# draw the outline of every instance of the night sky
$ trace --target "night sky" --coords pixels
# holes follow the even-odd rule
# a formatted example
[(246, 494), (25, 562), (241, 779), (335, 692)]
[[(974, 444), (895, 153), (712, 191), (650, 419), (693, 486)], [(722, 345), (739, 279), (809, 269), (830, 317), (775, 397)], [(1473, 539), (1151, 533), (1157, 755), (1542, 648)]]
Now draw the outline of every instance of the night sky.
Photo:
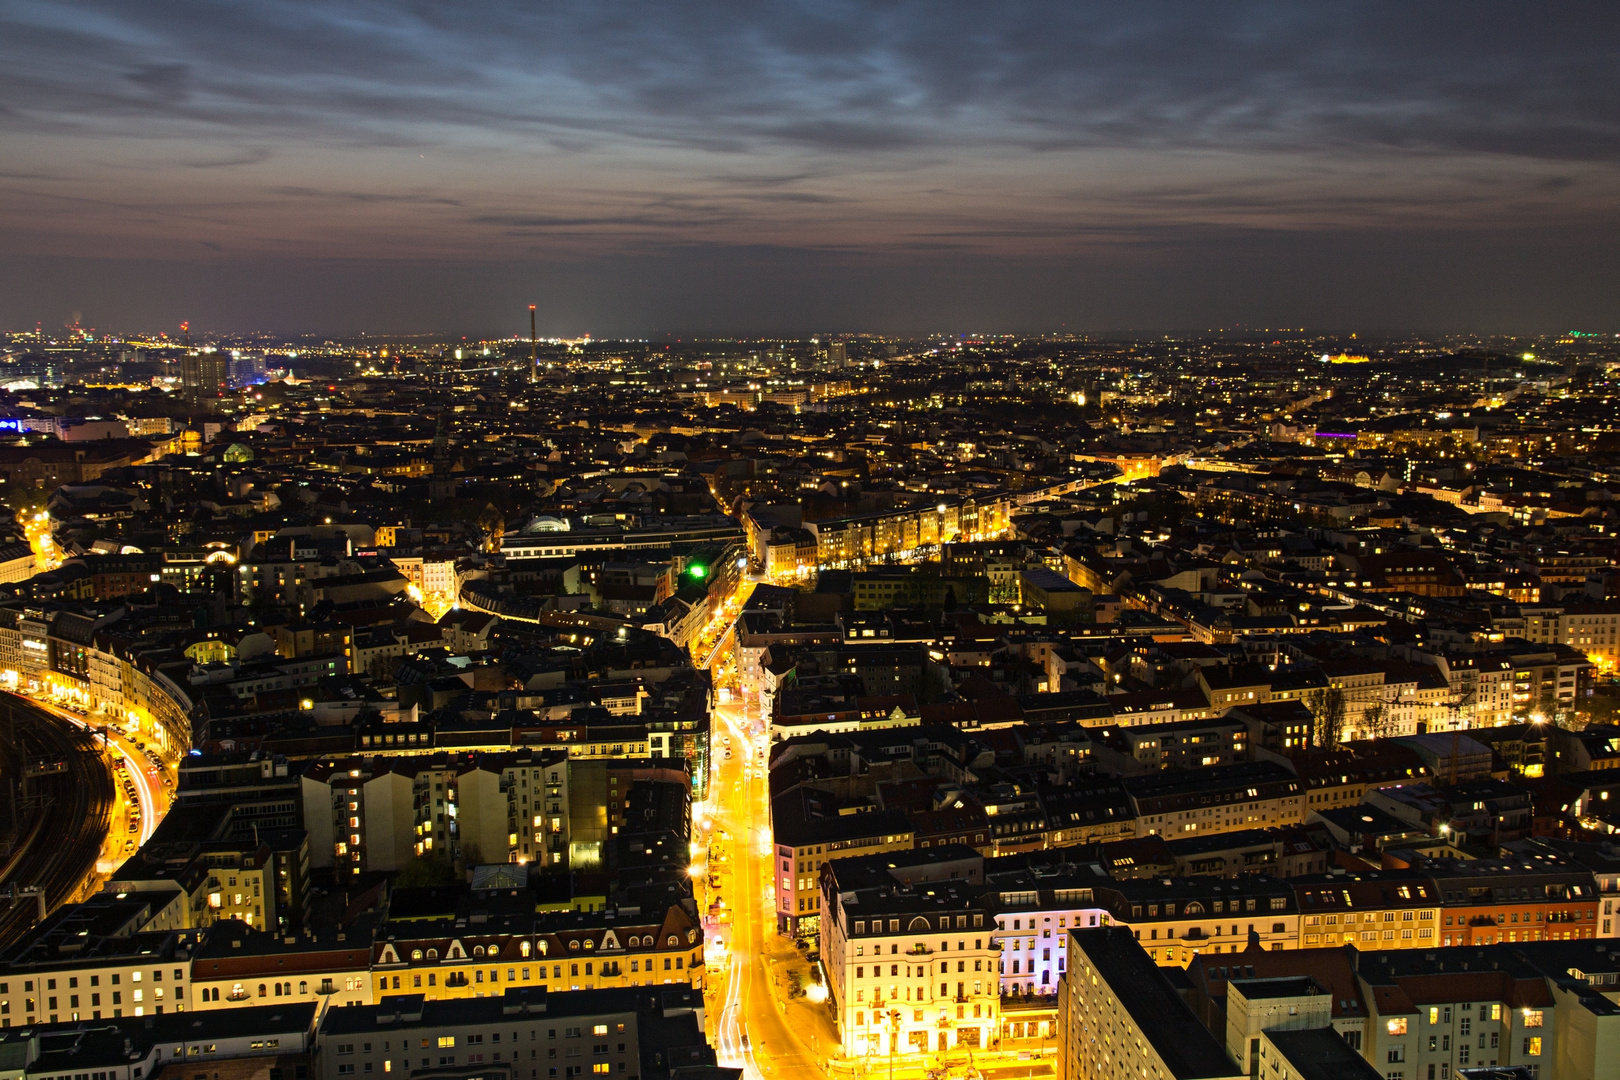
[(88, 326), (161, 329), (188, 317), (202, 329), (527, 333), (527, 303), (538, 302), (543, 333), (1072, 330), (1188, 333), (1237, 324), (1371, 331), (1620, 329), (1620, 17), (1614, 3), (839, 3), (707, 3), (71, 2), (0, 0), (0, 329), (59, 325), (78, 311)]

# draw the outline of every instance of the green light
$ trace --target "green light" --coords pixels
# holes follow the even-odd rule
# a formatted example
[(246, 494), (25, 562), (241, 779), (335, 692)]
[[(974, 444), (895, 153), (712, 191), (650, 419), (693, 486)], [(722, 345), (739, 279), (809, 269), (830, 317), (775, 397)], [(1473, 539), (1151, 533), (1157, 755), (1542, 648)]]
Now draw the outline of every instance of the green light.
[(700, 579), (704, 578), (707, 572), (706, 567), (700, 564), (693, 564), (686, 572), (695, 578)]

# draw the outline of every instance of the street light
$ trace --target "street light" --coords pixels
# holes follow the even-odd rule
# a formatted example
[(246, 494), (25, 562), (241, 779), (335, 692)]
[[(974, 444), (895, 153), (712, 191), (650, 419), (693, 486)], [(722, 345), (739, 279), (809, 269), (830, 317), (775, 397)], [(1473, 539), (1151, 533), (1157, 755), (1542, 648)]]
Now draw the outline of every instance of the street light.
[(901, 1015), (898, 1009), (891, 1008), (888, 1013), (888, 1019), (890, 1024), (889, 1045), (889, 1080), (893, 1080), (894, 1057), (899, 1030)]

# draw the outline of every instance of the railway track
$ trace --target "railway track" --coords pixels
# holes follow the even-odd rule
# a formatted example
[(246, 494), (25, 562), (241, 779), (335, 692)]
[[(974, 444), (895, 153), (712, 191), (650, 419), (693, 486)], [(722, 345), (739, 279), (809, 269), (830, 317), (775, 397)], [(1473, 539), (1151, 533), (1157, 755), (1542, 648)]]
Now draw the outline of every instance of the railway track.
[(11, 899), (0, 899), (0, 949), (9, 946), (25, 934), (38, 920), (39, 903), (35, 896), (20, 892), (27, 887), (40, 889), (47, 913), (74, 898), (93, 874), (108, 831), (114, 800), (113, 779), (92, 733), (71, 726), (19, 698), (9, 698), (16, 733), (50, 756), (60, 756), (66, 763), (66, 772), (36, 778), (36, 790), (47, 799), (36, 821), (30, 823), (0, 882)]

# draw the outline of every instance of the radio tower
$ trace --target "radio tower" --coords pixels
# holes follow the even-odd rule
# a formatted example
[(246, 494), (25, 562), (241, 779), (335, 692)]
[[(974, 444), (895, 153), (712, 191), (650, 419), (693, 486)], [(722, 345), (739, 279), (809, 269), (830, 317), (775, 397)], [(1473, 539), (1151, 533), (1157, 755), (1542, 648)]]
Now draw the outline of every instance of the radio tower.
[(531, 384), (538, 384), (538, 374), (536, 323), (536, 305), (530, 304), (529, 310), (531, 325)]

